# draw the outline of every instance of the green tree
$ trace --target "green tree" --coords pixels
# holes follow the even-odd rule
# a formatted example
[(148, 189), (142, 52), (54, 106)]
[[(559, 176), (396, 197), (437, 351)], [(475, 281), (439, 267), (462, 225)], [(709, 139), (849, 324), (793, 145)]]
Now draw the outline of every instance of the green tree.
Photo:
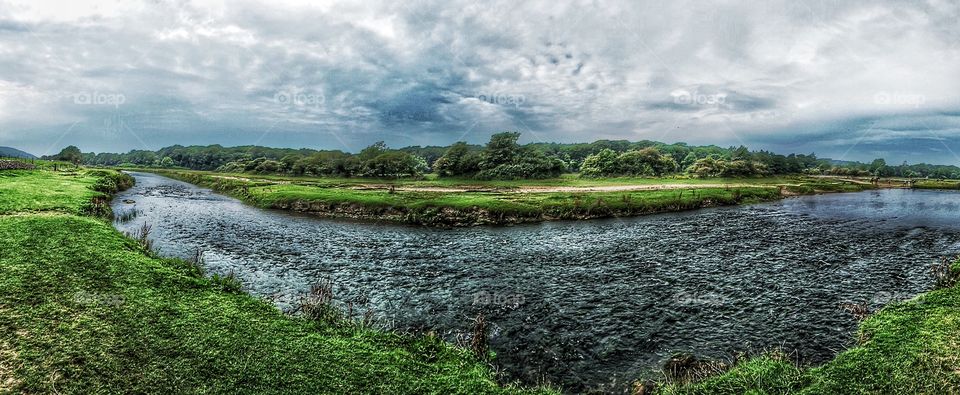
[(374, 158), (365, 162), (363, 166), (364, 175), (375, 177), (394, 177), (417, 176), (421, 174), (417, 169), (421, 164), (420, 160), (406, 152), (393, 151), (381, 154)]
[(749, 151), (745, 146), (741, 145), (741, 146), (731, 150), (730, 157), (731, 160), (747, 160), (751, 159), (751, 155)]
[(440, 177), (453, 176), (462, 176), (476, 173), (479, 169), (477, 169), (478, 162), (477, 158), (470, 158), (477, 155), (471, 153), (467, 143), (462, 141), (453, 144), (444, 154), (434, 162), (434, 170)]
[(73, 163), (77, 165), (82, 162), (83, 156), (79, 148), (75, 146), (71, 145), (62, 149), (56, 156), (57, 160), (65, 161)]
[(480, 166), (481, 170), (486, 169), (492, 169), (500, 165), (514, 163), (517, 159), (520, 152), (521, 148), (517, 142), (521, 133), (515, 132), (504, 132), (493, 135), (483, 151), (483, 159)]
[(886, 163), (884, 159), (878, 158), (871, 162), (869, 166), (869, 171), (875, 176), (885, 176), (889, 175), (889, 168)]
[(687, 172), (699, 177), (717, 177), (724, 173), (726, 169), (726, 163), (722, 160), (716, 159), (711, 156), (698, 160), (687, 169)]
[(695, 153), (691, 152), (684, 157), (685, 158), (681, 161), (680, 166), (683, 168), (687, 168), (693, 164), (698, 158)]
[(387, 152), (388, 148), (383, 141), (379, 141), (363, 149), (358, 155), (358, 159), (363, 162), (373, 159), (378, 156)]
[(584, 160), (580, 168), (580, 175), (586, 177), (600, 177), (615, 174), (617, 171), (617, 162), (618, 156), (616, 152), (611, 149), (605, 148), (595, 154), (588, 156)]

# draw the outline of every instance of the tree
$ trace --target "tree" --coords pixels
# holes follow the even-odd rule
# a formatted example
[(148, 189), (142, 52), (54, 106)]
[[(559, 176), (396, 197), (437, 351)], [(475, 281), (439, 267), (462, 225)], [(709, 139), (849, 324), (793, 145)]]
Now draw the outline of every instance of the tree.
[(174, 166), (175, 164), (172, 158), (168, 156), (165, 156), (160, 162), (160, 166), (164, 168), (170, 168)]
[(583, 162), (580, 168), (580, 175), (587, 177), (599, 177), (614, 174), (617, 170), (617, 160), (618, 156), (616, 152), (610, 149), (603, 149), (596, 154), (586, 157)]
[(358, 155), (358, 159), (362, 162), (370, 160), (388, 151), (388, 147), (386, 145), (383, 141), (379, 141), (363, 149)]
[(471, 175), (479, 171), (479, 163), (480, 159), (478, 155), (471, 152), (467, 144), (461, 141), (454, 144), (439, 158), (434, 163), (434, 170), (440, 177)]
[(302, 159), (302, 156), (297, 154), (289, 154), (282, 157), (280, 161), (283, 165), (283, 171), (289, 171), (293, 170), (294, 166), (298, 161)]
[(257, 173), (261, 173), (266, 174), (279, 172), (282, 169), (283, 165), (282, 163), (277, 161), (267, 159), (260, 162), (254, 169)]
[(481, 170), (488, 169), (492, 169), (500, 165), (509, 164), (515, 162), (520, 151), (520, 147), (517, 142), (521, 133), (515, 132), (504, 132), (493, 135), (485, 148), (482, 161), (480, 165)]
[(481, 179), (501, 179), (505, 180), (518, 179), (539, 179), (556, 177), (560, 175), (565, 168), (565, 163), (558, 158), (546, 155), (542, 152), (533, 149), (525, 148), (522, 153), (517, 156), (513, 162), (502, 164), (490, 169), (484, 169), (477, 173), (476, 178)]
[(716, 177), (725, 172), (726, 164), (723, 160), (719, 160), (712, 157), (706, 157), (697, 161), (686, 170), (688, 172), (699, 177)]
[(421, 164), (421, 160), (405, 152), (393, 151), (381, 154), (363, 163), (364, 175), (375, 177), (394, 177), (415, 176), (420, 175), (418, 168)]
[(82, 162), (83, 156), (79, 148), (75, 146), (71, 145), (62, 149), (55, 157), (58, 160), (70, 162), (76, 165)]
[(693, 152), (689, 152), (684, 158), (679, 165), (683, 168), (687, 168), (693, 164), (699, 158)]
[(871, 163), (869, 167), (871, 173), (875, 176), (885, 176), (889, 175), (889, 169), (884, 159), (878, 158)]
[(749, 151), (745, 146), (741, 145), (741, 146), (731, 150), (730, 157), (731, 160), (747, 160), (751, 159), (751, 155)]

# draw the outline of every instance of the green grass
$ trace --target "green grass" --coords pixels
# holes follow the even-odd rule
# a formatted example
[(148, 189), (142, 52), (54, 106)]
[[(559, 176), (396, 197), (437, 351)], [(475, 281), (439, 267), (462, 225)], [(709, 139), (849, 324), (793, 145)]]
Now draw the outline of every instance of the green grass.
[(507, 189), (534, 186), (555, 186), (578, 187), (628, 185), (680, 184), (780, 185), (797, 184), (812, 181), (811, 177), (797, 176), (759, 177), (743, 178), (693, 178), (683, 175), (659, 177), (631, 177), (581, 178), (578, 174), (572, 173), (564, 174), (557, 178), (545, 179), (511, 180), (479, 180), (471, 178), (459, 178), (439, 177), (435, 174), (428, 174), (420, 179), (408, 179), (356, 178), (301, 176), (238, 173), (219, 173), (208, 171), (172, 169), (131, 168), (130, 170), (139, 171), (204, 175), (214, 175), (248, 179), (254, 181), (285, 182), (322, 187), (332, 187), (370, 185), (390, 185), (420, 187), (467, 187)]
[[(793, 177), (728, 179), (643, 178), (580, 179), (568, 175), (552, 180), (486, 181), (429, 178), (425, 180), (382, 180), (327, 178), (307, 178), (226, 174), (195, 171), (160, 170), (156, 172), (232, 195), (260, 207), (308, 211), (326, 215), (370, 219), (380, 219), (428, 225), (443, 225), (504, 224), (559, 219), (578, 219), (626, 216), (773, 200), (782, 197), (781, 189), (797, 194), (864, 190), (873, 186), (818, 178)], [(635, 191), (518, 192), (515, 188), (560, 186), (567, 187), (596, 187), (622, 185), (652, 185), (657, 184), (689, 184), (691, 188)], [(414, 187), (486, 188), (481, 190), (457, 191), (390, 191), (383, 186)], [(358, 188), (372, 185), (379, 188)]]
[(918, 180), (914, 183), (913, 188), (920, 189), (960, 189), (960, 181), (954, 180)]
[(86, 172), (71, 172), (67, 173), (59, 172), (20, 170), (0, 171), (0, 214), (6, 214), (18, 212), (62, 211), (74, 214), (79, 213), (84, 204), (90, 201), (93, 197), (103, 194), (89, 188), (97, 181), (97, 177)]
[[(834, 360), (817, 367), (802, 369), (776, 354), (764, 355), (739, 364), (726, 373), (693, 384), (683, 385), (668, 385), (660, 389), (663, 394), (934, 394), (957, 393), (960, 389), (960, 288), (954, 287), (929, 292), (909, 301), (889, 305), (860, 324), (857, 346), (841, 353)], [(960, 270), (956, 262), (953, 271)]]
[(492, 370), (465, 350), (456, 348), (431, 337), (414, 337), (353, 326), (333, 326), (285, 315), (268, 303), (242, 293), (225, 291), (222, 282), (203, 277), (195, 267), (184, 261), (158, 258), (146, 252), (134, 241), (121, 235), (102, 219), (80, 215), (88, 201), (102, 193), (91, 190), (105, 174), (85, 172), (68, 175), (39, 171), (0, 173), (1, 206), (4, 215), (0, 215), (0, 393), (492, 393), (514, 393), (522, 389), (497, 385)]

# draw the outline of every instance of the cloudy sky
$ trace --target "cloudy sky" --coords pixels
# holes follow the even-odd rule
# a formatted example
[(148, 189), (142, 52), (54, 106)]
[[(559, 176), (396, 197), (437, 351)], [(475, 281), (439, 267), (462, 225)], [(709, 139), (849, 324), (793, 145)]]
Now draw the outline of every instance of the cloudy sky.
[(960, 3), (953, 0), (895, 1), (810, 0), (762, 1), (464, 1), (194, 1), (0, 0), (0, 143), (41, 155), (72, 143), (92, 152), (154, 149), (173, 144), (261, 145), (357, 150), (380, 139), (392, 146), (448, 144), (460, 140), (482, 144), (496, 131), (523, 131), (522, 141), (584, 142), (603, 138), (747, 146), (783, 152), (815, 152), (822, 157), (960, 164), (960, 49)]

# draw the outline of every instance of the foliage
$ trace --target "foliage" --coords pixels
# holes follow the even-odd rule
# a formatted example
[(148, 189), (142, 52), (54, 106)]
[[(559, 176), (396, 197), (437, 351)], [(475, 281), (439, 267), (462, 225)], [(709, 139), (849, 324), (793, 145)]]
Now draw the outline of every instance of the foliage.
[(581, 175), (587, 177), (622, 176), (661, 176), (675, 171), (678, 163), (669, 155), (663, 155), (657, 148), (647, 147), (637, 150), (632, 150), (619, 154), (609, 149), (605, 149), (596, 154), (587, 157), (582, 164), (580, 171)]
[(470, 149), (466, 142), (457, 142), (450, 147), (443, 155), (434, 162), (433, 167), (434, 171), (441, 177), (462, 176), (472, 176), (480, 170), (481, 155), (477, 152)]
[[(482, 178), (523, 178), (542, 179), (556, 173), (555, 168), (559, 166), (561, 172), (580, 172), (589, 157), (612, 152), (620, 158), (621, 168), (603, 166), (594, 159), (583, 170), (590, 177), (608, 175), (655, 176), (694, 169), (688, 173), (701, 177), (744, 177), (767, 174), (786, 175), (800, 174), (850, 176), (880, 176), (941, 179), (960, 178), (960, 167), (922, 164), (892, 166), (880, 159), (865, 163), (819, 159), (813, 154), (778, 154), (763, 150), (751, 151), (746, 147), (693, 146), (682, 143), (667, 144), (653, 141), (600, 140), (590, 143), (542, 143), (518, 144), (519, 132), (495, 133), (485, 147), (458, 142), (448, 147), (433, 146), (425, 147), (416, 146), (392, 149), (380, 141), (355, 154), (336, 150), (291, 149), (256, 146), (223, 147), (219, 145), (201, 146), (169, 146), (156, 151), (134, 150), (124, 154), (110, 153), (83, 153), (83, 164), (102, 166), (177, 167), (196, 170), (211, 170), (334, 177), (355, 177), (365, 175), (365, 163), (387, 152), (403, 152), (424, 160), (418, 166), (417, 175), (432, 171), (443, 177), (475, 177), (483, 170)], [(654, 149), (661, 155), (662, 162), (649, 160)], [(264, 160), (272, 161), (257, 169)], [(712, 161), (696, 163), (709, 157)], [(524, 158), (534, 154), (537, 159)], [(262, 160), (251, 166), (250, 161)]]
[(579, 172), (582, 176), (593, 177), (598, 177), (608, 175), (616, 174), (618, 166), (617, 160), (618, 156), (615, 151), (608, 149), (603, 149), (598, 153), (585, 158)]
[(364, 161), (363, 168), (363, 175), (370, 177), (389, 177), (394, 178), (420, 176), (424, 166), (422, 162), (408, 153), (399, 151), (383, 152), (368, 160)]
[(81, 163), (83, 159), (82, 153), (78, 147), (71, 145), (64, 148), (57, 154), (52, 157), (44, 159), (50, 159), (64, 161), (72, 163), (77, 164)]
[(441, 177), (459, 177), (470, 176), (483, 180), (495, 180), (539, 179), (556, 177), (563, 173), (566, 167), (564, 162), (555, 157), (549, 156), (540, 151), (519, 145), (518, 140), (520, 133), (514, 132), (506, 132), (493, 135), (487, 145), (479, 152), (471, 151), (468, 145), (463, 142), (459, 142), (450, 147), (444, 155), (434, 164), (434, 168)]
[(728, 160), (720, 159), (716, 159), (711, 156), (706, 158), (697, 160), (694, 164), (687, 168), (687, 172), (698, 177), (736, 177), (763, 176), (769, 174), (768, 167), (762, 162), (745, 159)]

